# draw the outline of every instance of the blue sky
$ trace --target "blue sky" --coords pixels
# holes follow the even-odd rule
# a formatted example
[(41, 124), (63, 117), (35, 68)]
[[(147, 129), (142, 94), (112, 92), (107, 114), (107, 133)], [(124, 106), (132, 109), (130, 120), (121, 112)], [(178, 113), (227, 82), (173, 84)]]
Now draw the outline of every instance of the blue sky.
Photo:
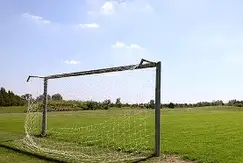
[[(0, 66), (1, 86), (12, 90), (16, 93), (21, 94), (37, 87), (30, 87), (26, 81), (27, 75), (47, 75), (56, 73), (77, 71), (121, 65), (136, 64), (143, 58), (154, 61), (162, 61), (163, 67), (162, 94), (163, 102), (187, 102), (208, 101), (220, 99), (226, 101), (232, 99), (243, 99), (243, 77), (242, 73), (243, 67), (243, 2), (239, 0), (166, 0), (157, 1), (153, 0), (113, 0), (109, 1), (101, 0), (85, 0), (81, 1), (75, 0), (68, 1), (46, 0), (38, 0), (34, 1), (26, 0), (2, 0), (0, 4), (0, 52), (1, 62)], [(50, 93), (59, 92), (68, 97), (75, 97), (79, 96), (101, 100), (105, 98), (115, 98), (119, 96), (126, 101), (132, 100), (137, 101), (146, 101), (154, 97), (154, 79), (153, 81), (154, 71), (146, 70), (142, 72), (125, 73), (74, 79), (63, 79), (50, 83)]]

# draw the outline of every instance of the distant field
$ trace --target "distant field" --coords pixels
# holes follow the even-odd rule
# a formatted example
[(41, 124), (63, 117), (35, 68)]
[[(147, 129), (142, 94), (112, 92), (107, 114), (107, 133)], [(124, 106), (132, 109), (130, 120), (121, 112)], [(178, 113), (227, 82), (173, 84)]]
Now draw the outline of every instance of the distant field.
[[(195, 160), (198, 162), (213, 163), (211, 162), (228, 163), (239, 163), (243, 162), (243, 112), (239, 108), (227, 107), (203, 107), (205, 108), (181, 109), (175, 109), (171, 110), (167, 109), (162, 110), (161, 118), (162, 122), (161, 128), (162, 134), (161, 148), (163, 154), (174, 154), (182, 156), (184, 159)], [(14, 147), (11, 141), (21, 139), (24, 135), (24, 123), (25, 115), (23, 112), (25, 107), (12, 107), (10, 108), (0, 108), (0, 162), (28, 162), (47, 162), (32, 156), (28, 156), (24, 154), (18, 153), (6, 148), (5, 146)], [(122, 111), (118, 109), (111, 110), (82, 111), (76, 112), (53, 112), (48, 114), (48, 129), (52, 131), (50, 137), (44, 139), (59, 141), (63, 141), (67, 142), (75, 140), (77, 142), (82, 140), (78, 136), (78, 131), (66, 132), (72, 135), (66, 136), (69, 134), (59, 134), (55, 133), (60, 126), (64, 128), (72, 128), (77, 125), (86, 126), (95, 122), (100, 123), (105, 121), (109, 115), (115, 117)], [(151, 133), (148, 138), (149, 144), (145, 146), (142, 144), (136, 145), (131, 143), (131, 146), (135, 146), (140, 149), (153, 150), (153, 137), (154, 125), (152, 110), (147, 123), (147, 132)], [(121, 141), (118, 137), (114, 136), (114, 140), (118, 140), (114, 145), (123, 147)], [(132, 135), (133, 131), (125, 129), (123, 131), (128, 135)], [(88, 132), (82, 132), (84, 136), (90, 136)], [(144, 140), (137, 135), (135, 136), (138, 139)], [(100, 143), (99, 141), (92, 143)], [(108, 124), (105, 125), (109, 128)], [(126, 133), (127, 131), (132, 133)]]
[(12, 106), (10, 107), (0, 107), (0, 114), (3, 113), (22, 113), (26, 112), (27, 106)]

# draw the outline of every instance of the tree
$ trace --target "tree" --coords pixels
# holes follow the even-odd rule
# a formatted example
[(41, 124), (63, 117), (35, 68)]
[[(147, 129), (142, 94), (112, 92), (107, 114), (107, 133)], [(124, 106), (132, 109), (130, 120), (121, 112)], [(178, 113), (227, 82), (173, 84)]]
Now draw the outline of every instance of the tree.
[(111, 100), (109, 99), (105, 100), (104, 100), (103, 104), (110, 106), (111, 102)]
[(230, 100), (228, 103), (229, 106), (234, 106), (237, 102), (237, 100), (235, 98), (234, 100)]
[(17, 95), (16, 95), (11, 91), (10, 90), (6, 91), (3, 87), (1, 87), (0, 92), (0, 106), (18, 106), (23, 105), (27, 102), (26, 101)]
[[(36, 100), (37, 101), (39, 102), (44, 100), (44, 96), (42, 95), (41, 95), (37, 97)], [(51, 100), (51, 96), (49, 95), (47, 95), (47, 100)]]
[(62, 94), (57, 93), (57, 94), (52, 95), (51, 99), (54, 100), (62, 100), (64, 98), (60, 95)]
[(168, 108), (174, 109), (173, 108), (175, 107), (174, 103), (170, 102), (172, 103), (169, 103)]
[(121, 99), (122, 98), (117, 98), (116, 101), (115, 105), (120, 108), (122, 106)]
[(36, 99), (36, 101), (39, 101), (37, 102), (42, 101), (43, 101), (44, 97), (43, 95), (39, 95)]
[(1, 87), (0, 91), (2, 94), (6, 93), (6, 92), (5, 88)]
[(150, 100), (149, 104), (149, 108), (154, 109), (155, 107), (155, 101), (154, 100)]
[(218, 106), (223, 105), (224, 105), (224, 102), (221, 100), (216, 100), (218, 101), (213, 101), (214, 105)]
[(2, 93), (0, 91), (0, 106), (4, 106), (4, 101)]
[(22, 95), (21, 98), (26, 99), (24, 100), (32, 99), (32, 95), (30, 94), (24, 94), (26, 95)]
[(109, 108), (111, 104), (111, 100), (109, 99), (103, 101), (103, 105), (104, 109), (107, 109), (105, 110), (109, 109)]

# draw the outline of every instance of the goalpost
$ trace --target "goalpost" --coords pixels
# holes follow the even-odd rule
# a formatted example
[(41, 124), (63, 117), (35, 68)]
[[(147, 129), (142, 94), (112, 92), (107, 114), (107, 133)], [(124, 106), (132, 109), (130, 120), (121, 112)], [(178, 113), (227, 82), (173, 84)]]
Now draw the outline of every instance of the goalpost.
[(42, 120), (41, 127), (41, 136), (44, 137), (48, 135), (47, 132), (47, 113), (48, 85), (48, 81), (51, 80), (60, 78), (64, 78), (78, 76), (84, 76), (97, 74), (101, 74), (115, 72), (131, 70), (137, 70), (142, 69), (155, 68), (156, 77), (155, 78), (155, 112), (154, 119), (155, 119), (154, 123), (155, 127), (154, 129), (155, 133), (154, 142), (154, 156), (160, 156), (160, 140), (161, 138), (160, 123), (161, 95), (161, 62), (153, 62), (143, 59), (142, 59), (140, 63), (136, 65), (131, 65), (114, 67), (85, 71), (69, 73), (58, 74), (46, 76), (29, 76), (27, 80), (28, 83), (31, 78), (42, 78), (44, 81), (43, 103), (42, 106), (42, 115), (41, 122)]

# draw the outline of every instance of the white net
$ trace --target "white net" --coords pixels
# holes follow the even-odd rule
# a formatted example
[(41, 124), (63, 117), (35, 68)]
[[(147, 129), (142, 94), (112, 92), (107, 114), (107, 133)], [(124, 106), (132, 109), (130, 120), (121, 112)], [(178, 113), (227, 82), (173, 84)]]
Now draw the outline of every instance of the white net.
[(43, 79), (32, 79), (30, 83), (30, 93), (32, 97), (29, 101), (25, 124), (25, 129), (26, 137), (20, 141), (16, 141), (15, 145), (19, 148), (50, 158), (70, 162), (122, 162), (133, 161), (146, 158), (153, 153), (154, 143), (154, 111), (148, 103), (154, 96), (155, 74), (154, 70), (149, 70), (120, 72), (97, 75), (72, 77), (56, 79), (48, 81), (48, 94), (52, 95), (58, 93), (62, 96), (62, 100), (54, 96), (48, 97), (47, 132), (47, 136), (43, 137), (40, 135), (42, 127), (42, 100), (41, 96), (43, 93)]

